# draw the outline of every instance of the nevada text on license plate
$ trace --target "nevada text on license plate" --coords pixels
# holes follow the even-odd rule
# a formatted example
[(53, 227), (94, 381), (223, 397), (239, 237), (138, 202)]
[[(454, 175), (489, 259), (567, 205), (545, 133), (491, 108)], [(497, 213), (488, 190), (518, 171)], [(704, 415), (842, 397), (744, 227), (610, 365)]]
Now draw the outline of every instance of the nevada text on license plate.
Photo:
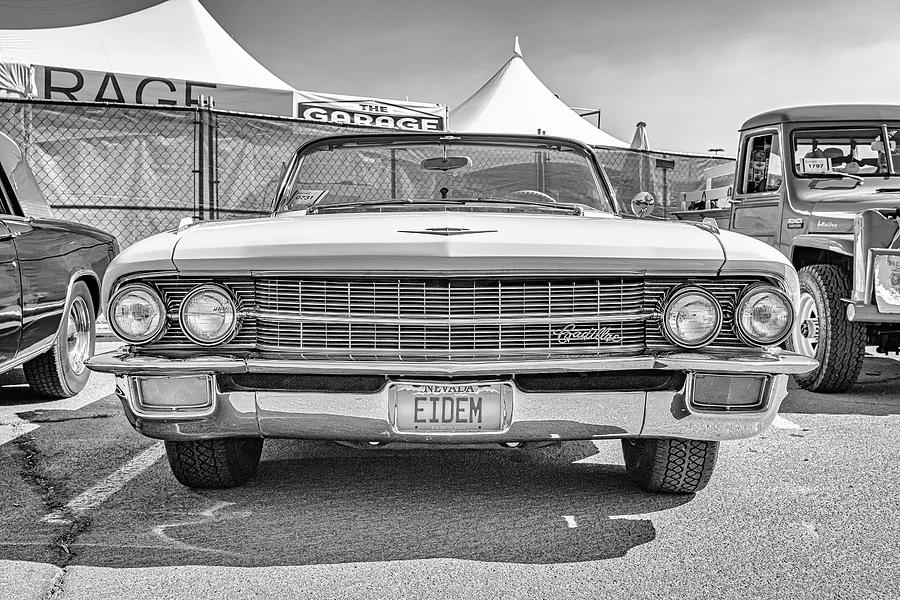
[(389, 392), (392, 411), (392, 421), (397, 431), (416, 433), (469, 433), (502, 431), (506, 426), (511, 404), (511, 387), (504, 383), (476, 384), (453, 384), (399, 383), (392, 383)]

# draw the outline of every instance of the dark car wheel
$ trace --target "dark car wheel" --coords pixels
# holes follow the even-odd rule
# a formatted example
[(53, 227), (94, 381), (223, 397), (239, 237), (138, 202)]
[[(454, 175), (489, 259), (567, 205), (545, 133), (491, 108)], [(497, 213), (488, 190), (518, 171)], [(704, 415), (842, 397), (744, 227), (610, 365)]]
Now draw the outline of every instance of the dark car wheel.
[(225, 438), (193, 441), (166, 441), (165, 446), (170, 467), (177, 480), (184, 485), (193, 488), (227, 488), (242, 485), (254, 475), (259, 464), (264, 441), (263, 438)]
[(716, 463), (719, 443), (712, 441), (650, 438), (646, 439), (622, 440), (623, 453), (627, 473), (644, 489), (651, 492), (682, 493), (692, 493), (702, 490), (708, 484)]
[(834, 265), (812, 265), (802, 268), (799, 272), (801, 297), (794, 331), (790, 340), (790, 349), (818, 360), (820, 366), (810, 372), (794, 376), (801, 387), (814, 392), (837, 392), (847, 390), (856, 380), (861, 369), (865, 353), (866, 331), (864, 326), (846, 319), (846, 307), (842, 299), (850, 297), (850, 273)]
[(31, 389), (41, 395), (54, 398), (63, 398), (70, 397), (80, 392), (86, 386), (90, 373), (84, 362), (94, 354), (96, 333), (94, 307), (89, 290), (83, 282), (76, 282), (70, 307), (64, 316), (57, 339), (49, 350), (24, 364), (24, 372)]

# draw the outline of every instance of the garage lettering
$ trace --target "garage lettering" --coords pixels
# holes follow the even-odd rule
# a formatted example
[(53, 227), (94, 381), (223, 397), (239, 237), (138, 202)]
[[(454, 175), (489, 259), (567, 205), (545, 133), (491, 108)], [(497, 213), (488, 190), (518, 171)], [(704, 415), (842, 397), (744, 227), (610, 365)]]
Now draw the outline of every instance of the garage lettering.
[(298, 107), (298, 113), (301, 119), (327, 123), (335, 123), (347, 125), (380, 127), (420, 131), (441, 131), (443, 127), (443, 120), (437, 117), (395, 116), (383, 114), (384, 111), (379, 111), (380, 114), (373, 114), (315, 106), (305, 105), (301, 103)]
[(155, 77), (139, 77), (131, 75), (106, 72), (82, 71), (75, 69), (52, 67), (43, 67), (43, 99), (57, 99), (61, 96), (70, 101), (84, 101), (144, 104), (173, 105), (195, 106), (199, 104), (198, 95), (217, 89), (217, 84), (195, 81), (177, 80)]

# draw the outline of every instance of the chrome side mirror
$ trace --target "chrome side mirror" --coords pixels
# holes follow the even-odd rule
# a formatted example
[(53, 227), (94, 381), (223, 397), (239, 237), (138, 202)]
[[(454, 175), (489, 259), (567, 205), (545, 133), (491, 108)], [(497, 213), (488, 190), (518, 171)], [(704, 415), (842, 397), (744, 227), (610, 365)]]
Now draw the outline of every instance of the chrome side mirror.
[(648, 192), (640, 192), (631, 199), (631, 209), (634, 215), (641, 218), (653, 212), (655, 205), (655, 198)]

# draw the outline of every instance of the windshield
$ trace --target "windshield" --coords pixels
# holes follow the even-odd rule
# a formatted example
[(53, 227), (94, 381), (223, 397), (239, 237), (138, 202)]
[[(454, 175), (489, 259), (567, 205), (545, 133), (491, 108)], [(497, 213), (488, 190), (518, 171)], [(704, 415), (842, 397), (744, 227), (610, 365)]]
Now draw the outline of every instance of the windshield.
[(347, 204), (401, 202), (453, 203), (456, 199), (495, 202), (505, 200), (538, 204), (573, 204), (596, 210), (611, 211), (610, 202), (601, 185), (593, 164), (581, 148), (552, 144), (542, 145), (504, 141), (500, 143), (456, 141), (444, 143), (438, 140), (399, 142), (395, 139), (383, 144), (366, 140), (360, 143), (346, 142), (336, 147), (327, 144), (306, 148), (286, 186), (278, 212), (304, 210), (314, 204), (318, 207)]
[(900, 169), (900, 157), (897, 153), (898, 128), (895, 124), (887, 126), (888, 144), (884, 144), (882, 128), (878, 126), (813, 129), (801, 129), (794, 132), (792, 139), (795, 171), (799, 177), (816, 177), (817, 173), (830, 171), (865, 177), (886, 177), (891, 175), (885, 148), (887, 147), (893, 162), (895, 175)]

